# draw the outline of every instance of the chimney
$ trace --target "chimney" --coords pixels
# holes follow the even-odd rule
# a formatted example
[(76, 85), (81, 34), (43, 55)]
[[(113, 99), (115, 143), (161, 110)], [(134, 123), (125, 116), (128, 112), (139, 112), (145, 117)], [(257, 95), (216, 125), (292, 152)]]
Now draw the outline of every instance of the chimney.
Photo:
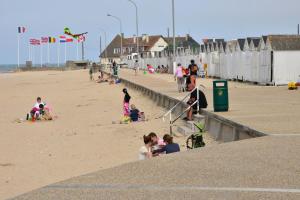
[(190, 35), (188, 34), (186, 34), (186, 41), (188, 41), (190, 37)]
[(145, 34), (142, 35), (142, 40), (147, 43), (149, 42), (149, 35)]
[(133, 35), (133, 43), (136, 44), (137, 42), (137, 36), (135, 35)]

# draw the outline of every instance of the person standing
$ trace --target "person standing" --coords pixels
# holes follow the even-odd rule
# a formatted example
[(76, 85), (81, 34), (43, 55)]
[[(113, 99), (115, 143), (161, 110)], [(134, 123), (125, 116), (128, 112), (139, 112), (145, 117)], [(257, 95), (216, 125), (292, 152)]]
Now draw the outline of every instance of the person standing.
[(114, 76), (118, 76), (118, 67), (115, 61), (113, 63), (113, 74)]
[(199, 69), (197, 65), (196, 65), (194, 60), (191, 60), (191, 63), (188, 68), (189, 68), (190, 73), (190, 77), (191, 85), (192, 83), (195, 87), (196, 85), (196, 80), (198, 72)]
[(139, 64), (137, 59), (134, 64), (134, 67), (135, 75), (137, 75), (139, 71)]
[(177, 79), (178, 91), (180, 92), (184, 92), (184, 81), (183, 72), (183, 68), (181, 64), (179, 63), (177, 66), (175, 73), (175, 79)]
[(130, 101), (131, 97), (130, 96), (128, 93), (127, 89), (125, 87), (123, 90), (124, 95), (123, 106), (123, 113), (125, 117), (129, 117), (130, 115), (130, 107), (129, 109)]
[(93, 68), (92, 66), (89, 70), (89, 74), (91, 82), (93, 79), (94, 81), (93, 74)]

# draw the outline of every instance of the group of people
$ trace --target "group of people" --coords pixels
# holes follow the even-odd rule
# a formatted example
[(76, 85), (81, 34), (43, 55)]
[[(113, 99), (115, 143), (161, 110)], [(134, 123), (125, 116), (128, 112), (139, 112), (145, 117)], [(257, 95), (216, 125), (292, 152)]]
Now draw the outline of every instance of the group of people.
[(178, 90), (180, 92), (191, 91), (189, 88), (190, 83), (191, 84), (195, 86), (196, 86), (196, 79), (198, 74), (199, 68), (193, 59), (187, 69), (179, 63), (178, 64), (175, 73), (175, 80), (177, 80)]
[(52, 120), (53, 118), (50, 113), (50, 109), (48, 105), (42, 101), (41, 97), (37, 97), (36, 103), (35, 103), (33, 107), (30, 111), (31, 112), (27, 114), (26, 119), (27, 120), (35, 121), (38, 120)]
[(132, 104), (130, 105), (131, 96), (129, 94), (127, 89), (125, 87), (123, 90), (124, 95), (123, 106), (123, 121), (128, 121), (132, 122), (145, 121), (145, 115), (143, 111), (142, 113), (139, 109), (138, 110), (134, 104)]
[(171, 135), (167, 134), (166, 133), (163, 137), (163, 139), (159, 138), (155, 133), (151, 132), (151, 133), (146, 136), (145, 134), (143, 137), (144, 145), (140, 148), (139, 153), (139, 160), (144, 160), (149, 159), (153, 157), (156, 157), (162, 154), (169, 154), (173, 153), (180, 152), (180, 148), (178, 144), (173, 142), (173, 138)]

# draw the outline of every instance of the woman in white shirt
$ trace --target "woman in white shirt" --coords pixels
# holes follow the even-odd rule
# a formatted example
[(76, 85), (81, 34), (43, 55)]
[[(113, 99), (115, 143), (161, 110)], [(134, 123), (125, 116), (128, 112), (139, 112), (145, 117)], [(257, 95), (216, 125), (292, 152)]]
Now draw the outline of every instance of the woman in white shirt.
[(151, 137), (149, 136), (145, 136), (144, 134), (143, 140), (144, 138), (144, 143), (145, 145), (140, 148), (139, 153), (139, 160), (144, 160), (148, 159), (152, 157), (151, 147), (152, 147)]

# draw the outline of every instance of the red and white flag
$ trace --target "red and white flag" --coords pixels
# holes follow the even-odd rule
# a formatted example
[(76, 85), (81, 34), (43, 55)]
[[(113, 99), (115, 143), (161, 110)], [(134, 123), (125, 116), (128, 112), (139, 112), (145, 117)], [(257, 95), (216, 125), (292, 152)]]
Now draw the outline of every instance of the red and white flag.
[(85, 41), (85, 39), (86, 39), (84, 35), (80, 35), (78, 38), (78, 42), (80, 43)]
[(41, 44), (40, 40), (36, 39), (30, 39), (30, 44), (33, 45), (40, 45)]
[(41, 43), (48, 43), (49, 39), (48, 37), (41, 37)]

